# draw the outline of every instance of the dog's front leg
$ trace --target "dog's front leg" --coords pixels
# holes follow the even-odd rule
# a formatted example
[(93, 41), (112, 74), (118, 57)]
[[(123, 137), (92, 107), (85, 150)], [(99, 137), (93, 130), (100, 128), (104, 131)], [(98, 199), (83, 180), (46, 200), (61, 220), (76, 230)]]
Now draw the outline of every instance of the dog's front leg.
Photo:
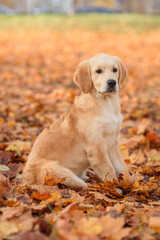
[(117, 174), (121, 174), (119, 173), (123, 172), (124, 168), (126, 167), (126, 163), (124, 161), (119, 148), (119, 144), (117, 141), (116, 144), (111, 148), (109, 152), (109, 156), (116, 172)]
[(102, 181), (105, 179), (112, 181), (113, 179), (117, 179), (116, 171), (115, 170), (112, 164), (110, 159), (106, 148), (102, 147), (103, 143), (101, 146), (98, 144), (91, 144), (88, 148), (87, 153), (88, 157), (88, 161), (89, 161), (91, 167)]

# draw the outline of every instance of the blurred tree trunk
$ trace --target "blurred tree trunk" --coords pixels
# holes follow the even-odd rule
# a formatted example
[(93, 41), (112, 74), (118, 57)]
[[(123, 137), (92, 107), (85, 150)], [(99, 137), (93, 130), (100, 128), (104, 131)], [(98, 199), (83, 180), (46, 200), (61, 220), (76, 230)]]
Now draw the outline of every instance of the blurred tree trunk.
[(16, 0), (0, 0), (0, 4), (2, 4), (12, 9), (14, 8), (14, 3), (15, 5)]
[(120, 11), (134, 12), (137, 13), (160, 13), (160, 0), (116, 0), (116, 9)]

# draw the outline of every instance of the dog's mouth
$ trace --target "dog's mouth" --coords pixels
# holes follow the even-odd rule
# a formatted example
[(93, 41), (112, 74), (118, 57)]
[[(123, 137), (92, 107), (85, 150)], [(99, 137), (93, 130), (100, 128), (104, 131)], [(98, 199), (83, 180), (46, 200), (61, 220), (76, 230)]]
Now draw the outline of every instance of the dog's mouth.
[(114, 88), (108, 88), (106, 92), (107, 93), (111, 93), (116, 92), (116, 89)]
[(107, 90), (103, 92), (98, 92), (101, 94), (105, 94), (116, 93), (116, 89), (114, 88), (108, 88)]

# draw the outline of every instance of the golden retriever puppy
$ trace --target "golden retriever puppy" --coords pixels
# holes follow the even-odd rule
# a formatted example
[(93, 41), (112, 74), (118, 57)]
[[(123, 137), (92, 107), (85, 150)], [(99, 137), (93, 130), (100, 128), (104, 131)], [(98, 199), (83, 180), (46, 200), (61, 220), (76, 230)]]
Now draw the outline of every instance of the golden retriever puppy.
[(75, 73), (74, 78), (75, 83), (79, 86), (82, 92), (81, 95), (75, 98), (74, 104), (70, 110), (66, 112), (49, 127), (43, 130), (36, 140), (23, 172), (23, 178), (25, 183), (32, 184), (38, 183), (43, 185), (46, 174), (55, 175), (59, 178), (65, 178), (64, 184), (71, 186), (86, 188), (88, 186), (85, 182), (87, 168), (91, 167), (103, 182), (105, 178), (108, 180), (112, 180), (117, 178), (117, 174), (121, 173), (125, 167), (125, 163), (121, 155), (119, 148), (119, 134), (121, 127), (122, 118), (118, 94), (119, 89), (127, 77), (127, 72), (126, 67), (121, 63), (120, 58), (101, 53), (88, 60), (81, 62)]

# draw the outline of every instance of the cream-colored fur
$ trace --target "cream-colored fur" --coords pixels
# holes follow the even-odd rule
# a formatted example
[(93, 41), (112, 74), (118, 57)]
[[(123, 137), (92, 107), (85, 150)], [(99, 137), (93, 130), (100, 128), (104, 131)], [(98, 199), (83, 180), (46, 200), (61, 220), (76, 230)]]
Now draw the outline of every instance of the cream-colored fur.
[[(121, 173), (125, 167), (125, 163), (121, 155), (119, 148), (119, 134), (121, 126), (122, 118), (119, 101), (118, 92), (122, 84), (126, 80), (127, 74), (127, 70), (118, 57), (114, 57), (106, 54), (98, 54), (90, 59), (81, 63), (78, 67), (74, 77), (76, 83), (82, 91), (81, 95), (76, 97), (73, 107), (69, 111), (65, 113), (48, 128), (44, 129), (40, 135), (37, 138), (29, 157), (23, 172), (23, 179), (25, 183), (32, 184), (39, 183), (44, 184), (44, 179), (46, 174), (55, 175), (59, 178), (65, 178), (64, 182), (66, 185), (86, 188), (87, 186), (84, 180), (86, 179), (86, 171), (88, 167), (92, 168), (102, 181), (106, 178), (108, 180), (112, 180), (117, 178), (117, 174)], [(108, 80), (114, 80), (116, 84), (114, 88), (109, 86)]]

